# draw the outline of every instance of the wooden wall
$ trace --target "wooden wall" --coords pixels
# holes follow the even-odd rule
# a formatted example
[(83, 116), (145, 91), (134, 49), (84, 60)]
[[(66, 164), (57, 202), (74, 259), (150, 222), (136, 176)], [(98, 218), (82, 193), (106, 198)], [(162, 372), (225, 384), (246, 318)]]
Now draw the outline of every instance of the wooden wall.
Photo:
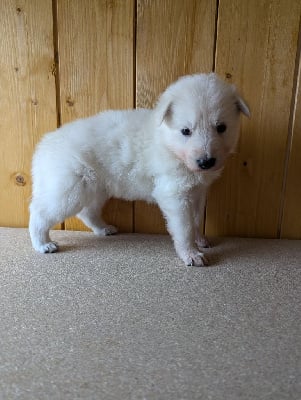
[[(28, 206), (31, 192), (30, 165), (33, 150), (40, 137), (60, 124), (110, 108), (151, 107), (159, 94), (166, 86), (181, 75), (214, 70), (226, 80), (237, 84), (252, 109), (252, 119), (243, 119), (241, 136), (237, 152), (228, 162), (223, 177), (212, 187), (208, 198), (205, 229), (208, 235), (227, 235), (301, 238), (301, 158), (300, 27), (301, 5), (300, 0), (112, 0), (2, 0), (0, 7), (0, 50), (1, 54), (0, 87), (1, 91), (0, 102), (0, 226), (28, 226)], [(111, 200), (104, 211), (107, 220), (118, 225), (123, 232), (165, 232), (164, 222), (157, 208), (143, 203)], [(86, 229), (73, 217), (62, 226), (67, 229)]]

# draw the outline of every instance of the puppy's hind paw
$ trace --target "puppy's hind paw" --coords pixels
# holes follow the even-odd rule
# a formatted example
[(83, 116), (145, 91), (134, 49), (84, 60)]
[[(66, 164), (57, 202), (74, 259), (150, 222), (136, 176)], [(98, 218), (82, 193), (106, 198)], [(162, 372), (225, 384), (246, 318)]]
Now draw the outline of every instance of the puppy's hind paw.
[(198, 247), (198, 248), (202, 249), (203, 248), (209, 248), (211, 247), (211, 243), (210, 242), (206, 236), (201, 236), (197, 238), (196, 243)]
[(97, 230), (94, 230), (94, 233), (98, 236), (108, 236), (116, 234), (118, 231), (116, 227), (112, 225), (107, 225), (101, 228), (97, 228)]
[(116, 234), (118, 231), (116, 227), (112, 225), (110, 225), (106, 226), (103, 230), (104, 232), (104, 236), (105, 235), (107, 236)]

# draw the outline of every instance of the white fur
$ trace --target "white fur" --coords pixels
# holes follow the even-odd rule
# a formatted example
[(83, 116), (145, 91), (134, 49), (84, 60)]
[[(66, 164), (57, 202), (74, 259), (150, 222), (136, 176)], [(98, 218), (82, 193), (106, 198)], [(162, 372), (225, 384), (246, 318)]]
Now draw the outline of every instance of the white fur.
[[(153, 110), (142, 109), (126, 111), (107, 111), (86, 119), (79, 120), (63, 126), (56, 131), (45, 135), (39, 144), (34, 155), (32, 164), (33, 192), (30, 208), (30, 233), (33, 246), (38, 252), (54, 252), (58, 250), (58, 245), (49, 238), (49, 230), (53, 225), (64, 220), (68, 217), (76, 215), (99, 236), (116, 233), (116, 228), (105, 224), (100, 217), (102, 207), (108, 198), (115, 197), (130, 200), (144, 200), (157, 203), (163, 212), (178, 255), (188, 265), (204, 265), (207, 261), (198, 247), (209, 244), (199, 233), (203, 215), (207, 188), (220, 174), (227, 156), (233, 152), (238, 139), (239, 127), (239, 110), (249, 116), (248, 107), (237, 93), (235, 87), (224, 82), (213, 73), (183, 77), (166, 89)], [(197, 161), (206, 157), (216, 159), (215, 165), (205, 170), (200, 168)], [(225, 123), (228, 129), (223, 133), (217, 133), (216, 124)], [(181, 131), (184, 127), (190, 129), (192, 135), (184, 136)]]

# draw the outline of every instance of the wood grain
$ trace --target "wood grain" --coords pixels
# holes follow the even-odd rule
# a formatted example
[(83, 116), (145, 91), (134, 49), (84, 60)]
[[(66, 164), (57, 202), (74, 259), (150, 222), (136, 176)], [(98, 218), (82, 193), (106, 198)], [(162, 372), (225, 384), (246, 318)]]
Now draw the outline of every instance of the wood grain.
[(288, 162), (288, 169), (286, 179), (283, 216), (281, 230), (281, 238), (288, 238), (301, 239), (301, 187), (300, 183), (301, 161), (300, 153), (301, 155), (301, 65), (300, 52), (299, 54), (299, 68), (296, 92), (296, 99), (295, 106), (293, 109), (292, 132), (292, 136), (291, 140), (288, 144), (290, 151), (290, 156)]
[(1, 90), (0, 103), (1, 118), (0, 123), (0, 155), (1, 159), (0, 168), (0, 222), (1, 226), (22, 227), (28, 225), (28, 208), (31, 192), (31, 183), (30, 174), (32, 153), (35, 145), (43, 133), (56, 128), (56, 118), (55, 83), (53, 65), (53, 54), (52, 5), (51, 0), (44, 0), (42, 8), (40, 0), (22, 1), (3, 0), (1, 4), (0, 23), (0, 43), (1, 63), (0, 86)]
[[(134, 86), (133, 80), (134, 62), (133, 52), (134, 10), (133, 0), (95, 0), (83, 1), (62, 0), (57, 3), (58, 46), (60, 69), (60, 90), (61, 118), (62, 124), (78, 118), (89, 116), (106, 109), (133, 108), (134, 98), (133, 90)], [(105, 218), (108, 222), (117, 224), (123, 230), (132, 231), (132, 225), (133, 217), (131, 204), (127, 202), (116, 203), (114, 200), (106, 209), (104, 213)], [(65, 228), (79, 230), (86, 229), (82, 223), (73, 217), (66, 221)]]
[(222, 178), (215, 184), (210, 193), (207, 209), (206, 232), (210, 235), (233, 235), (244, 236), (277, 237), (281, 207), (281, 193), (285, 166), (286, 146), (288, 134), (290, 108), (294, 77), (294, 69), (297, 45), (301, 4), (299, 0), (283, 1), (261, 1), (219, 0), (219, 10), (216, 61), (216, 71), (230, 81), (236, 83), (242, 90), (251, 107), (252, 117), (250, 121), (243, 119), (241, 139), (237, 153), (228, 163)]
[[(167, 0), (163, 1), (157, 0), (138, 0), (137, 5), (136, 69), (136, 106), (149, 108), (153, 106), (160, 93), (173, 81), (182, 75), (200, 72), (208, 72), (212, 70), (213, 64), (216, 9), (216, 1), (190, 0), (181, 1)], [(135, 232), (165, 233), (165, 223), (158, 208), (143, 202), (135, 202)]]
[[(158, 96), (167, 85), (182, 75), (198, 72), (208, 72), (213, 69), (230, 82), (236, 83), (251, 106), (252, 119), (242, 119), (242, 132), (237, 152), (228, 162), (222, 177), (212, 188), (208, 200), (206, 218), (206, 231), (208, 235), (224, 235), (301, 238), (301, 192), (300, 179), (301, 127), (300, 38), (298, 50), (298, 34), (300, 27), (301, 4), (299, 0), (263, 0), (259, 1), (223, 0), (216, 1), (198, 0), (52, 0), (3, 0), (1, 4), (0, 29), (1, 75), (0, 120), (0, 186), (0, 226), (26, 226), (28, 222), (28, 208), (31, 192), (30, 166), (34, 147), (44, 133), (55, 129), (58, 121), (63, 123), (111, 108), (152, 107)], [(104, 207), (104, 215), (108, 222), (118, 225), (121, 231), (129, 231), (159, 233), (165, 232), (165, 223), (157, 207), (140, 202), (132, 203), (113, 199)], [(65, 224), (67, 229), (86, 229), (78, 220), (70, 219)], [(300, 70), (295, 73), (296, 64)]]

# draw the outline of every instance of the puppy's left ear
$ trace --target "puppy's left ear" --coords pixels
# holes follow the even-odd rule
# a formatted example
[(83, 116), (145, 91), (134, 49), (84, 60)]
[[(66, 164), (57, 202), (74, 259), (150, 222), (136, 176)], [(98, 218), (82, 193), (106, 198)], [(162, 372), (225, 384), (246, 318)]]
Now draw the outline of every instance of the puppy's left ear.
[(243, 113), (243, 114), (249, 118), (250, 118), (251, 115), (250, 110), (244, 99), (241, 96), (237, 95), (237, 100), (235, 104), (236, 104), (238, 110)]
[(247, 116), (249, 119), (251, 115), (249, 107), (246, 102), (239, 93), (235, 85), (231, 85), (232, 87), (232, 89), (236, 98), (236, 100), (235, 104), (239, 112), (241, 112), (246, 116)]

